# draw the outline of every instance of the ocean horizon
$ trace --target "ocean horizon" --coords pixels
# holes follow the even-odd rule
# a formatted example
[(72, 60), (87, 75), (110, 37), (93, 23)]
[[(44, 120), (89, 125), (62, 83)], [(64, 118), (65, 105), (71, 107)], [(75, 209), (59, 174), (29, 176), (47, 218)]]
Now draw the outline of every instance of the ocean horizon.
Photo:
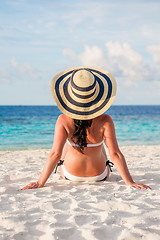
[[(52, 147), (54, 132), (55, 124), (58, 117), (61, 113), (57, 106), (53, 105), (0, 105), (0, 151), (9, 150), (18, 150), (46, 148), (48, 149)], [(118, 142), (120, 146), (135, 145), (160, 145), (160, 105), (113, 105), (105, 112), (111, 116), (115, 124), (116, 133)]]

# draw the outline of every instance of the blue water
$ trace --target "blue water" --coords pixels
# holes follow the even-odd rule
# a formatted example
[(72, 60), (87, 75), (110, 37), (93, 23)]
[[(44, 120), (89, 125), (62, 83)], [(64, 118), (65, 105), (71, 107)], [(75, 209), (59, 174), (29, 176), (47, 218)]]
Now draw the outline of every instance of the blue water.
[[(0, 106), (0, 150), (17, 150), (26, 149), (47, 148), (51, 148), (53, 141), (54, 131), (55, 125), (57, 118), (61, 113), (57, 106)], [(160, 144), (160, 106), (111, 106), (107, 113), (112, 116), (115, 124), (117, 139), (120, 146), (125, 145), (155, 145)]]

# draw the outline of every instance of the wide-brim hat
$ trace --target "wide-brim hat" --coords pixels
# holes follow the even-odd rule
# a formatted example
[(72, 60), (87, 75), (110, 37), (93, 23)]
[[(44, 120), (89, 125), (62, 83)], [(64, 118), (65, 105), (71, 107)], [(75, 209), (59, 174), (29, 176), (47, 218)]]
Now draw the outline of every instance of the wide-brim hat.
[(58, 74), (52, 79), (51, 84), (51, 92), (54, 99), (58, 107), (63, 113), (72, 118), (75, 119), (85, 120), (92, 119), (104, 113), (112, 104), (116, 94), (116, 82), (113, 76), (109, 72), (97, 68), (83, 67), (76, 67), (74, 68), (68, 69)]

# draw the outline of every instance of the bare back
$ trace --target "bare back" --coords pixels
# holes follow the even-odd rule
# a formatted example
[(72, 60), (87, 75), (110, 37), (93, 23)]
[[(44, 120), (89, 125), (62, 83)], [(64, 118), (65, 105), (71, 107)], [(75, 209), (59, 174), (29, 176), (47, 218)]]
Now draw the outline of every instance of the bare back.
[[(80, 152), (77, 148), (72, 146), (67, 143), (66, 143), (64, 147), (64, 150), (62, 155), (62, 159), (65, 160), (64, 164), (67, 170), (72, 174), (78, 176), (86, 176), (84, 177), (95, 176), (100, 174), (104, 171), (106, 164), (106, 156), (104, 153), (104, 147), (102, 143), (100, 146), (92, 147), (85, 147), (83, 153)], [(109, 115), (102, 115), (92, 120), (92, 124), (90, 128), (87, 129), (87, 143), (98, 143), (104, 140), (104, 121), (106, 122), (107, 117), (105, 117)], [(65, 115), (61, 115), (61, 120), (63, 123), (68, 136), (68, 140), (72, 143), (71, 136), (72, 136), (75, 129), (73, 119), (70, 118)]]

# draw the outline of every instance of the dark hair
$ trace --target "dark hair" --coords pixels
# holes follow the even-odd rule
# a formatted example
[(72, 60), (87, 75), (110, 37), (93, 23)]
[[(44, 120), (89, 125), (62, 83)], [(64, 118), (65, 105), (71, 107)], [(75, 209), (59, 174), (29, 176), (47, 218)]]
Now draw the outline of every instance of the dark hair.
[(93, 120), (81, 120), (73, 119), (74, 121), (75, 130), (71, 138), (74, 143), (78, 145), (78, 147), (77, 147), (80, 152), (83, 153), (84, 147), (88, 146), (87, 145), (86, 137), (87, 137), (86, 129), (90, 127), (91, 127), (92, 121)]

